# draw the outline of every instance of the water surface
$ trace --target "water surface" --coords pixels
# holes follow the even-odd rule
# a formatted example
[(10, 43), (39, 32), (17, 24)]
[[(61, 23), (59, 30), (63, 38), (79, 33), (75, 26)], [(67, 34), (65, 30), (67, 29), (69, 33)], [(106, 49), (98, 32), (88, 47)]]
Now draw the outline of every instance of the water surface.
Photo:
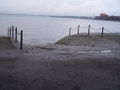
[[(24, 31), (24, 42), (25, 44), (29, 44), (33, 45), (33, 44), (37, 45), (41, 44), (54, 43), (68, 34), (69, 27), (71, 27), (75, 30), (72, 30), (72, 34), (78, 33), (77, 32), (77, 25), (81, 25), (80, 32), (87, 32), (87, 29), (89, 29), (85, 26), (88, 26), (89, 24), (94, 28), (98, 29), (103, 27), (104, 26), (106, 31), (113, 32), (120, 32), (120, 24), (119, 22), (103, 21), (95, 20), (79, 19), (63, 18), (59, 18), (43, 16), (38, 16), (20, 15), (0, 15), (0, 35), (7, 35), (7, 27), (11, 25), (13, 25), (17, 26), (19, 31), (22, 30)], [(101, 28), (100, 30), (97, 30), (91, 29), (91, 32), (101, 32)], [(85, 27), (86, 27), (86, 28), (82, 28)]]

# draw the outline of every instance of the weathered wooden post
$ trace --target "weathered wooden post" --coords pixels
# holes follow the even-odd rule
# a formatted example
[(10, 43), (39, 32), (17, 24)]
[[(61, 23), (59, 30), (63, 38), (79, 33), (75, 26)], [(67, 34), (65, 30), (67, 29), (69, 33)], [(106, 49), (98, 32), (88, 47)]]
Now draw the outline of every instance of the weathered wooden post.
[(78, 26), (78, 30), (77, 34), (79, 34), (80, 26), (79, 24)]
[(71, 28), (69, 28), (69, 36), (71, 36)]
[(104, 31), (104, 27), (102, 27), (101, 39), (102, 38), (103, 38)]
[(20, 50), (24, 49), (23, 48), (23, 30), (21, 30), (20, 35)]
[(9, 39), (10, 37), (10, 26), (9, 28)]
[(8, 38), (10, 37), (9, 31), (10, 29), (8, 26), (8, 32), (7, 30)]
[(88, 37), (90, 34), (90, 24), (88, 27)]
[(12, 25), (12, 37), (14, 40), (14, 25)]
[(10, 27), (10, 40), (11, 38), (11, 25)]
[(15, 27), (15, 43), (17, 43), (17, 27)]

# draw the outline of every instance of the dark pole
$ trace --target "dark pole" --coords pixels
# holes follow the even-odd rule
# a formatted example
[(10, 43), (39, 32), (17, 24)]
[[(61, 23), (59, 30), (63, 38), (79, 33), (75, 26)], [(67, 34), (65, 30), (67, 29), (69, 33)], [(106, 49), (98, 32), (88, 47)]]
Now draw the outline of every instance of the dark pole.
[(10, 26), (9, 28), (9, 39), (10, 37)]
[(101, 39), (102, 38), (103, 38), (104, 31), (104, 27), (102, 27)]
[(14, 25), (12, 25), (12, 37), (14, 40)]
[(69, 36), (71, 36), (71, 28), (69, 28)]
[(15, 43), (17, 43), (17, 27), (15, 27)]
[(10, 39), (11, 37), (11, 25), (10, 27)]
[(8, 39), (9, 37), (9, 26), (8, 28)]
[(23, 30), (21, 30), (20, 35), (20, 50), (24, 49), (23, 48)]
[(90, 24), (88, 27), (88, 37), (90, 34)]
[(80, 26), (79, 24), (78, 26), (78, 30), (77, 34), (79, 34)]

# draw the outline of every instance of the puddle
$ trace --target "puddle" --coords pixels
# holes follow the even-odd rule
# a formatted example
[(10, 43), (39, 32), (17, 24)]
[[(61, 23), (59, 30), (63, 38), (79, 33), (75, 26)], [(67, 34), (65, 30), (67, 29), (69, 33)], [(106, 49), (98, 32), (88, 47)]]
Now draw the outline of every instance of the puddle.
[(109, 50), (105, 50), (101, 51), (101, 53), (111, 53), (111, 51)]
[(101, 51), (79, 51), (79, 53), (98, 53), (96, 54), (103, 53), (111, 53), (111, 51), (109, 50), (103, 50)]

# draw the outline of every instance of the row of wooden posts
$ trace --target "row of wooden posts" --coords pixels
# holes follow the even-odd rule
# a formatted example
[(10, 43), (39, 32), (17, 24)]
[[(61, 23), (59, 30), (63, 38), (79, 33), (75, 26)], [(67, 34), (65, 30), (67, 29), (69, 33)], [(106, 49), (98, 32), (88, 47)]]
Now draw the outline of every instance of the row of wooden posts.
[[(90, 36), (90, 31), (91, 27), (92, 26), (88, 25), (88, 31), (87, 35)], [(101, 30), (102, 30), (101, 34), (101, 38), (103, 38), (104, 32), (104, 27), (102, 27)], [(80, 25), (78, 25), (77, 30), (77, 34), (80, 34)], [(69, 28), (69, 36), (71, 36), (71, 32), (72, 28)]]
[(13, 24), (12, 26), (8, 27), (8, 37), (13, 41), (16, 43), (18, 43), (19, 39), (18, 41), (18, 35), (20, 35), (20, 50), (24, 49), (23, 48), (23, 30), (20, 31), (20, 34), (18, 34), (18, 28), (16, 26), (15, 28)]

